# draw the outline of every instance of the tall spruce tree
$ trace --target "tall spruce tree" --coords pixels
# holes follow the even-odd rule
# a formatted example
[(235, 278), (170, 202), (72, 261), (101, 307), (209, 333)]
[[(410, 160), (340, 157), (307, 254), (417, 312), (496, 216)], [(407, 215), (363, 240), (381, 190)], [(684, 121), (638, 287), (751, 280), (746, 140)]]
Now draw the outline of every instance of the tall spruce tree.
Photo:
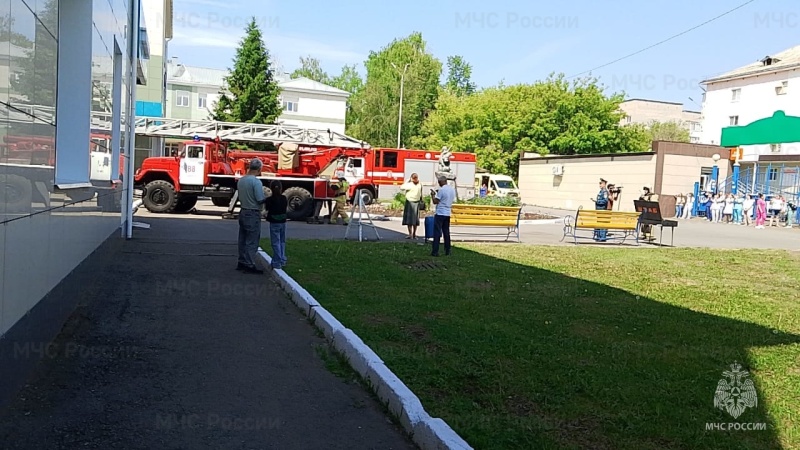
[(225, 79), (226, 88), (231, 93), (230, 97), (223, 89), (215, 106), (213, 116), (214, 120), (222, 121), (267, 124), (274, 123), (281, 114), (282, 109), (278, 101), (280, 90), (271, 67), (269, 54), (262, 40), (262, 35), (254, 17), (246, 27), (246, 35), (241, 42), (233, 60), (234, 66), (229, 75)]

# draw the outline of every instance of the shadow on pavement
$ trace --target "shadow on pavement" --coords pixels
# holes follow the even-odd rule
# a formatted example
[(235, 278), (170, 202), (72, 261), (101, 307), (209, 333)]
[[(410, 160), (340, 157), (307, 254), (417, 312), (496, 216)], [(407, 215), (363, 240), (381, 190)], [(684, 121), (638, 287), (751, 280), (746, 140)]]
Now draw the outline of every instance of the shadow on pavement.
[(0, 447), (11, 449), (56, 448), (169, 448), (348, 449), (352, 448), (405, 449), (415, 448), (401, 430), (388, 419), (380, 405), (359, 384), (335, 377), (318, 353), (327, 346), (304, 317), (267, 276), (249, 275), (236, 271), (236, 222), (170, 218), (136, 217), (153, 226), (148, 230), (136, 229), (130, 242), (112, 237), (55, 289), (54, 294), (79, 295), (78, 305), (54, 343), (18, 342), (14, 346), (17, 359), (41, 358), (26, 385), (0, 415)]

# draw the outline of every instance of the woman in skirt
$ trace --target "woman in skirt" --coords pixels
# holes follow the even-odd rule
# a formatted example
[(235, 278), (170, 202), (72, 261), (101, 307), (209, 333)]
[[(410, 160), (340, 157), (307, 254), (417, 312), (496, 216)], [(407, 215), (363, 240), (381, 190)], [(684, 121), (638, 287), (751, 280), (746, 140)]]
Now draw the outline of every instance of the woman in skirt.
[(422, 186), (416, 173), (413, 173), (408, 181), (399, 188), (405, 193), (405, 201), (402, 224), (407, 226), (408, 230), (408, 235), (405, 239), (416, 239), (416, 233), (420, 222), (419, 215), (420, 204), (422, 200)]

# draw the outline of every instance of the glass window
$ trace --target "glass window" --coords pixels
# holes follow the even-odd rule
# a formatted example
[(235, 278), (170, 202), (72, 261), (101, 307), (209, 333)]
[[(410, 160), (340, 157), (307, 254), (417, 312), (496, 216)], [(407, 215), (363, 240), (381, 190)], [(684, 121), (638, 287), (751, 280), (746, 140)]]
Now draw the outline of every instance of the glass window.
[(398, 167), (398, 153), (393, 151), (383, 151), (383, 162), (382, 166), (388, 168), (394, 168)]
[(207, 106), (207, 94), (203, 93), (202, 94), (198, 94), (198, 108), (201, 109), (205, 109)]
[(12, 0), (10, 10), (9, 50), (8, 77), (9, 88), (8, 93), (10, 103), (33, 103), (36, 82), (35, 71), (36, 54), (35, 50), (36, 34), (35, 20), (30, 10), (21, 0)]
[(177, 90), (176, 93), (176, 106), (183, 107), (189, 107), (190, 101), (190, 92), (181, 90)]

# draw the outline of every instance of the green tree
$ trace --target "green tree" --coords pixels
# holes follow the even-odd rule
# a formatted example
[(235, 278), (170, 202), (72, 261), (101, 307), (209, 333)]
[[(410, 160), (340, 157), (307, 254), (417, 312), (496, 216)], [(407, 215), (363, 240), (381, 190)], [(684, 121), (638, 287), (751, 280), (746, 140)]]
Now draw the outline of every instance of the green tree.
[(618, 109), (623, 95), (604, 96), (602, 87), (592, 78), (581, 78), (570, 84), (562, 75), (551, 75), (548, 79), (534, 83), (489, 88), (469, 96), (460, 96), (448, 91), (439, 97), (435, 111), (427, 117), (419, 136), (412, 141), (414, 145), (423, 148), (437, 148), (446, 144), (455, 150), (475, 152), (480, 167), (496, 172), (517, 176), (520, 155), (524, 152), (535, 152), (541, 154), (582, 154), (615, 153), (647, 150), (649, 143), (645, 134), (635, 128), (618, 126), (623, 113)]
[(469, 95), (473, 94), (477, 89), (476, 85), (471, 81), (472, 67), (459, 55), (447, 57), (447, 64), (448, 70), (447, 79), (445, 84), (445, 88), (458, 96)]
[(347, 65), (343, 66), (340, 74), (330, 79), (329, 85), (348, 92), (352, 94), (356, 94), (363, 88), (364, 82), (357, 70), (355, 65)]
[(303, 77), (325, 84), (330, 84), (330, 78), (326, 72), (322, 68), (318, 59), (309, 56), (307, 57), (300, 57), (300, 67), (293, 71), (290, 76), (292, 79)]
[(688, 143), (690, 142), (690, 135), (689, 131), (681, 121), (668, 121), (664, 122), (652, 121), (644, 128), (650, 141), (668, 141)]
[(282, 109), (278, 101), (280, 89), (275, 79), (271, 66), (269, 54), (262, 40), (262, 35), (254, 17), (245, 29), (246, 34), (241, 42), (233, 60), (234, 66), (225, 80), (226, 87), (231, 96), (222, 90), (218, 101), (214, 107), (213, 120), (267, 124), (272, 123), (281, 115)]
[[(57, 29), (58, 15), (57, 0), (48, 0), (37, 14), (41, 22), (36, 21), (34, 36), (35, 44), (22, 35), (6, 30), (5, 36), (14, 44), (24, 48), (26, 57), (14, 62), (20, 69), (19, 76), (17, 80), (12, 79), (12, 93), (24, 98), (30, 104), (55, 107), (57, 81), (55, 68), (57, 64), (57, 42), (53, 34)], [(0, 20), (13, 31), (13, 18), (6, 18)]]
[(14, 45), (27, 48), (31, 46), (32, 44), (31, 40), (23, 34), (13, 31), (15, 28), (15, 18), (11, 16), (9, 12), (7, 14), (0, 16), (0, 42), (9, 42)]
[(403, 39), (396, 39), (379, 51), (371, 52), (366, 62), (366, 80), (364, 86), (353, 96), (352, 107), (354, 114), (350, 133), (374, 146), (392, 147), (396, 145), (400, 95), (401, 75), (407, 64), (403, 86), (403, 112), (401, 130), (401, 143), (407, 143), (420, 132), (424, 119), (434, 110), (439, 91), (439, 82), (443, 65), (426, 50), (426, 46), (421, 34), (416, 32)]

